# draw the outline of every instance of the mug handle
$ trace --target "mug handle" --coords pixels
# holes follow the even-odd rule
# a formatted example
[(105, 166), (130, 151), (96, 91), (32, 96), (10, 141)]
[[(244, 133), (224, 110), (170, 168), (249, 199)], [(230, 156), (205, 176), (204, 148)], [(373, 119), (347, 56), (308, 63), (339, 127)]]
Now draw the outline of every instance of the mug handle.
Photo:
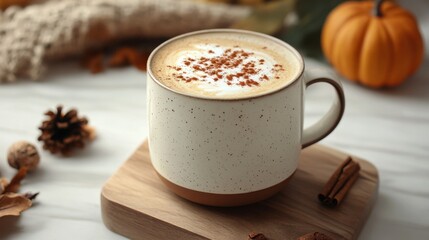
[(340, 81), (334, 79), (322, 77), (315, 78), (310, 76), (314, 75), (310, 72), (306, 72), (307, 76), (305, 76), (305, 88), (306, 88), (313, 84), (318, 83), (328, 83), (335, 89), (336, 93), (336, 97), (332, 105), (329, 110), (320, 120), (309, 127), (303, 130), (302, 137), (302, 148), (305, 148), (319, 141), (331, 133), (336, 127), (340, 121), (343, 115), (345, 107), (345, 99), (343, 89)]

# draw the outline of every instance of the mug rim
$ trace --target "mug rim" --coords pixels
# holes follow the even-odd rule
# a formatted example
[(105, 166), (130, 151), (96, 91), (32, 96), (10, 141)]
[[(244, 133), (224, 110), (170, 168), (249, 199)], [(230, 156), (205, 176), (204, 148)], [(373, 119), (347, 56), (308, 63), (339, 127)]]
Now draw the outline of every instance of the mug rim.
[[(219, 28), (215, 29), (210, 29), (195, 31), (179, 35), (175, 37), (169, 39), (164, 42), (158, 46), (153, 50), (148, 58), (147, 65), (147, 73), (153, 81), (163, 88), (167, 90), (186, 97), (215, 101), (229, 101), (246, 100), (253, 99), (273, 94), (281, 91), (295, 84), (302, 76), (304, 72), (305, 66), (303, 58), (301, 54), (293, 47), (289, 44), (279, 39), (269, 35), (257, 32), (245, 30), (237, 29), (228, 29)], [(299, 63), (298, 74), (290, 81), (286, 84), (278, 88), (269, 91), (254, 95), (248, 96), (229, 98), (224, 98), (204, 96), (178, 91), (167, 86), (157, 79), (153, 73), (151, 67), (152, 60), (159, 50), (165, 46), (177, 40), (191, 36), (202, 34), (206, 33), (240, 33), (257, 36), (268, 39), (281, 45), (289, 50), (297, 59)]]

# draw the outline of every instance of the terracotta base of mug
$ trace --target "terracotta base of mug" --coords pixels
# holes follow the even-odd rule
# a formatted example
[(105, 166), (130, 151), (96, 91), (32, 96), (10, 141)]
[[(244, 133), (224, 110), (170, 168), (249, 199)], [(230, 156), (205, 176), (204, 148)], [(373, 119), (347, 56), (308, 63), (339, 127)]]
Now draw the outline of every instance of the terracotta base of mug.
[(275, 185), (268, 188), (252, 192), (247, 193), (235, 194), (217, 194), (197, 191), (182, 187), (173, 183), (162, 176), (157, 172), (157, 174), (164, 184), (173, 192), (181, 197), (191, 201), (197, 203), (210, 206), (225, 207), (229, 207), (246, 205), (258, 202), (266, 199), (274, 195), (282, 190), (294, 174), (293, 174), (288, 178), (281, 182)]

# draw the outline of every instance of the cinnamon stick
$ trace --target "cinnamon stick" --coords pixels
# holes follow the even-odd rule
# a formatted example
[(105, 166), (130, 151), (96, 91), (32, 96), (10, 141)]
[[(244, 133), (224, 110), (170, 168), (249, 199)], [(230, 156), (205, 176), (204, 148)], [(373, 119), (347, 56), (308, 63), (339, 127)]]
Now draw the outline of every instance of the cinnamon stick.
[(318, 195), (319, 201), (328, 206), (332, 207), (336, 206), (340, 204), (359, 176), (360, 167), (359, 163), (353, 161), (351, 157), (349, 156), (336, 170), (325, 185), (321, 192)]
[(342, 201), (357, 179), (358, 179), (359, 175), (359, 170), (355, 172), (354, 172), (350, 179), (348, 180), (344, 186), (332, 199), (332, 205), (336, 206), (337, 205), (342, 202)]

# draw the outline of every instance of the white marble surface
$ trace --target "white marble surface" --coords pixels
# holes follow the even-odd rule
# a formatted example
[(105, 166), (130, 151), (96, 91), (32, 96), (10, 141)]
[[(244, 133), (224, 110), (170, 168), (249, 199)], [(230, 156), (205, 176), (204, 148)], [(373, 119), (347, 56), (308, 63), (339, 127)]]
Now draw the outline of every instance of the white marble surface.
[[(98, 134), (97, 140), (82, 152), (70, 158), (55, 157), (41, 150), (42, 161), (38, 171), (28, 176), (23, 184), (22, 191), (41, 191), (35, 205), (18, 218), (0, 218), (0, 239), (123, 239), (104, 227), (101, 218), (99, 196), (103, 184), (147, 136), (145, 98), (145, 75), (133, 69), (110, 70), (106, 73), (94, 76), (82, 70), (73, 62), (55, 65), (42, 82), (23, 81), (0, 86), (0, 171), (3, 176), (10, 177), (15, 173), (6, 163), (6, 152), (10, 144), (18, 140), (28, 140), (40, 145), (36, 140), (39, 133), (37, 128), (43, 118), (42, 112), (61, 103), (68, 107), (77, 107), (81, 113), (90, 119), (90, 124), (96, 127)], [(334, 147), (369, 160), (378, 168), (380, 175), (380, 186), (378, 199), (372, 213), (361, 234), (359, 239), (429, 239), (429, 58), (427, 53), (425, 62), (417, 74), (399, 88), (381, 91), (371, 90), (343, 80), (347, 103), (345, 115), (337, 129), (320, 143)], [(323, 85), (309, 88), (306, 104), (306, 124), (313, 122), (325, 112), (331, 100), (332, 91)], [(429, 47), (429, 15), (425, 14), (428, 4), (420, 0), (418, 4), (409, 6), (413, 11), (417, 12), (425, 35), (425, 45)], [(320, 66), (328, 70), (327, 66), (308, 59), (308, 67)]]

